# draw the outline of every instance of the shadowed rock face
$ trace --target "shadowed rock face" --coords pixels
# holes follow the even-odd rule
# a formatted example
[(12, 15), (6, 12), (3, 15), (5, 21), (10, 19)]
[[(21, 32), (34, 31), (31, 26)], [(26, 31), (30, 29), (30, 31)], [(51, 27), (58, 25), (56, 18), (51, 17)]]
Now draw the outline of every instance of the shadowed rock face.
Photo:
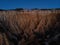
[(33, 14), (23, 13), (25, 14), (22, 13), (18, 13), (20, 14), (13, 14), (15, 15), (8, 14), (4, 15), (6, 14), (0, 15), (0, 45), (60, 45), (60, 13), (52, 13), (47, 15), (35, 14), (31, 15)]

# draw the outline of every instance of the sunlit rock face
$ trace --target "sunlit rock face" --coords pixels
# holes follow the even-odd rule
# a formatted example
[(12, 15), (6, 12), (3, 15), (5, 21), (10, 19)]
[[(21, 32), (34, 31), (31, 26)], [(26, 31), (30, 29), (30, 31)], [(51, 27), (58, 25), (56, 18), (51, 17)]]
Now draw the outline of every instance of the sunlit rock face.
[(19, 9), (19, 11), (13, 10), (7, 10), (5, 11), (0, 11), (0, 45), (60, 45), (60, 11), (58, 10), (24, 10), (20, 11)]

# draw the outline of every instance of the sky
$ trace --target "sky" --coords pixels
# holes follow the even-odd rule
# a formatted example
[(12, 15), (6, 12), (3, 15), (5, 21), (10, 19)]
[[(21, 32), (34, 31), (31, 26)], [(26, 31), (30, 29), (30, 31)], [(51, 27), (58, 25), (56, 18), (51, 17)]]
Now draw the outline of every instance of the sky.
[(25, 8), (29, 9), (36, 8), (60, 8), (60, 0), (0, 0), (0, 9), (10, 9), (21, 8)]

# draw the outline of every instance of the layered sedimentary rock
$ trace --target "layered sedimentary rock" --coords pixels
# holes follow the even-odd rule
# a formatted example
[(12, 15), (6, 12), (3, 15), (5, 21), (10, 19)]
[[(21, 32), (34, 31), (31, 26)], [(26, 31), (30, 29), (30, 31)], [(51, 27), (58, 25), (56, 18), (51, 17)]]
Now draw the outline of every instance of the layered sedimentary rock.
[(60, 45), (60, 39), (59, 41), (60, 37), (60, 10), (24, 10), (20, 11), (10, 10), (12, 11), (8, 10), (6, 11), (0, 11), (0, 45)]

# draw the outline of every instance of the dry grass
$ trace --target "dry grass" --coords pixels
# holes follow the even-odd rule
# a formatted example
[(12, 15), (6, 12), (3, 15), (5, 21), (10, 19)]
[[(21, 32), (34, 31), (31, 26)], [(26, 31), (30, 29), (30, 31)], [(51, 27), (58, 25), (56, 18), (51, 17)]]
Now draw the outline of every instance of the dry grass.
[[(0, 45), (46, 45), (43, 43), (44, 42), (42, 39), (47, 39), (48, 41), (47, 43), (51, 43), (49, 41), (51, 41), (49, 40), (50, 38), (48, 39), (48, 36), (47, 35), (50, 35), (50, 33), (49, 33), (46, 35), (46, 31), (49, 31), (49, 32), (51, 31), (52, 32), (54, 30), (56, 31), (56, 30), (59, 31), (60, 29), (59, 27), (60, 27), (60, 18), (59, 17), (60, 17), (60, 13), (52, 13), (47, 15), (41, 15), (41, 14), (32, 14), (30, 13), (30, 14), (29, 13), (20, 13), (20, 12), (17, 12), (14, 14), (15, 11), (13, 11), (13, 13), (10, 14), (8, 12), (6, 14), (5, 13), (0, 15)], [(5, 43), (3, 44), (3, 43)], [(59, 33), (60, 33), (60, 32)], [(52, 33), (51, 33), (52, 34)], [(55, 33), (54, 34), (55, 34)], [(53, 37), (53, 36), (52, 36)], [(46, 44), (47, 45), (47, 44)], [(50, 44), (49, 45), (50, 45)], [(52, 45), (52, 44), (51, 45)]]

